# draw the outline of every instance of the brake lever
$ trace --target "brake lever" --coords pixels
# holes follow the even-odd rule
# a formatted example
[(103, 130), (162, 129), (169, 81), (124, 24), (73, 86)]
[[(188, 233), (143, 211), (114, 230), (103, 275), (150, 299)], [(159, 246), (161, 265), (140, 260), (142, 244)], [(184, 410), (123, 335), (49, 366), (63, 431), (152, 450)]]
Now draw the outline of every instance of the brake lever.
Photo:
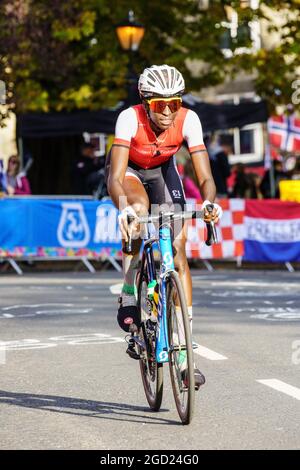
[[(123, 252), (126, 254), (131, 254), (132, 250), (132, 239), (130, 234), (128, 232), (128, 239), (124, 244)], [(127, 222), (128, 226), (133, 222), (135, 218), (133, 216), (129, 215), (127, 217)]]
[[(207, 238), (205, 242), (207, 246), (212, 246), (210, 245), (214, 244), (218, 243), (218, 240), (217, 233), (215, 225), (213, 221), (206, 223), (207, 231)], [(213, 208), (213, 204), (210, 204), (205, 207), (209, 213), (212, 213), (214, 206)]]

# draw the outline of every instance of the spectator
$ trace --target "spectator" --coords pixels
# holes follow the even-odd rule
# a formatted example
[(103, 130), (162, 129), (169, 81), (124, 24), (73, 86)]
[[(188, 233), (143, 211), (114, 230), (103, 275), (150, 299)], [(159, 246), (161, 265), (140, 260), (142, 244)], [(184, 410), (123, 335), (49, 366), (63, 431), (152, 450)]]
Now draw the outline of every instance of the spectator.
[(1, 158), (0, 160), (0, 193), (1, 195), (6, 192), (6, 186), (5, 182), (6, 178), (4, 170), (3, 160)]
[(258, 174), (251, 172), (247, 173), (244, 164), (240, 163), (235, 166), (235, 179), (233, 188), (232, 193), (232, 197), (240, 198), (259, 199), (263, 198), (260, 188), (261, 178)]
[(239, 198), (245, 198), (248, 191), (249, 181), (246, 173), (244, 164), (240, 163), (235, 166), (235, 180), (232, 192), (232, 197)]
[(195, 181), (195, 176), (192, 162), (190, 158), (186, 161), (186, 162), (184, 166), (182, 178), (182, 181), (185, 193), (186, 198), (190, 198), (201, 199), (201, 197), (199, 189)]
[(75, 165), (74, 172), (74, 190), (75, 194), (84, 195), (93, 195), (99, 199), (103, 197), (107, 194), (104, 179), (104, 170), (105, 162), (103, 158), (95, 157), (94, 152), (94, 146), (89, 143), (84, 143), (81, 148), (81, 154)]
[(249, 173), (248, 176), (250, 179), (251, 191), (251, 195), (250, 197), (254, 199), (263, 199), (263, 197), (262, 193), (260, 189), (261, 182), (262, 180), (261, 176), (255, 173)]
[(294, 168), (291, 173), (291, 179), (294, 180), (300, 180), (300, 159), (299, 157), (296, 161), (295, 167)]
[(229, 154), (232, 153), (231, 136), (227, 135), (220, 135), (217, 143), (213, 144), (209, 147), (208, 151), (210, 159), (211, 168), (215, 183), (217, 192), (217, 196), (220, 198), (227, 198), (228, 196), (227, 179), (231, 173), (230, 167), (228, 159)]
[[(274, 178), (275, 194), (275, 198), (279, 198), (280, 194), (279, 189), (279, 182), (284, 179), (287, 179), (287, 175), (283, 172), (282, 162), (278, 160), (273, 161), (274, 170)], [(270, 179), (271, 175), (271, 170), (267, 170), (264, 175), (261, 183), (260, 186), (261, 193), (262, 193), (264, 198), (271, 198), (273, 197), (271, 193), (271, 183)]]
[(6, 175), (6, 192), (10, 195), (30, 195), (31, 193), (30, 185), (25, 173), (19, 172), (21, 163), (19, 157), (16, 155), (9, 157), (7, 170)]

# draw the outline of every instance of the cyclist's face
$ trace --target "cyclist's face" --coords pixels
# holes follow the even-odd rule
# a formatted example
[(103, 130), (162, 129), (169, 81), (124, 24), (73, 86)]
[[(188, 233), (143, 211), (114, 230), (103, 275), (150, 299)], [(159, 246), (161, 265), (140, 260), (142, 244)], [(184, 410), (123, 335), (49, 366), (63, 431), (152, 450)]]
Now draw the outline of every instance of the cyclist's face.
[(149, 114), (151, 119), (157, 127), (163, 131), (167, 129), (171, 126), (175, 119), (178, 112), (178, 111), (172, 113), (169, 107), (167, 105), (162, 113), (156, 113), (150, 110), (149, 109)]

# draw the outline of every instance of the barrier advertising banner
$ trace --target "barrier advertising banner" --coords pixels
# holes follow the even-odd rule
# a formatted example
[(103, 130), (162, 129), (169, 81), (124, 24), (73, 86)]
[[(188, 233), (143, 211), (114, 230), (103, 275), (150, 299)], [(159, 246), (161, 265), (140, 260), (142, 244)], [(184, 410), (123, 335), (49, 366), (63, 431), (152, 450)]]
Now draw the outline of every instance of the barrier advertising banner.
[(262, 201), (254, 200), (246, 200), (245, 213), (245, 234), (244, 247), (245, 251), (244, 258), (247, 261), (285, 262), (290, 261), (300, 261), (300, 204), (291, 202), (284, 202), (277, 200), (266, 200)]
[[(0, 258), (25, 258), (36, 257), (45, 258), (84, 257), (92, 259), (108, 256), (115, 259), (121, 259), (121, 236), (118, 224), (118, 212), (111, 200), (99, 201), (79, 199), (56, 199), (19, 197), (0, 199)], [(227, 259), (241, 257), (247, 261), (287, 262), (300, 260), (300, 204), (275, 200), (256, 200), (226, 199), (219, 201), (224, 211), (222, 218), (216, 227), (219, 243), (209, 247), (205, 245), (205, 224), (200, 220), (189, 221), (186, 249), (188, 258), (205, 259)], [(197, 201), (188, 200), (188, 209), (195, 208)]]
[(62, 200), (20, 198), (16, 199), (6, 199), (0, 200), (0, 209), (1, 213), (0, 224), (0, 257), (9, 256), (82, 256), (97, 257), (107, 249), (111, 254), (117, 254), (121, 249), (121, 237), (117, 220), (118, 211), (110, 200), (104, 202), (77, 200)]
[[(241, 257), (244, 253), (244, 247), (243, 243), (244, 237), (244, 222), (245, 200), (241, 199), (225, 199), (218, 201), (223, 210), (223, 215), (220, 221), (216, 226), (216, 229), (219, 243), (208, 247), (205, 243), (205, 224), (199, 219), (193, 220), (188, 222), (188, 238), (186, 246), (186, 250), (188, 258), (210, 259), (220, 259)], [(195, 201), (189, 200), (188, 202), (190, 210), (195, 207)], [(198, 207), (202, 207), (200, 201)]]

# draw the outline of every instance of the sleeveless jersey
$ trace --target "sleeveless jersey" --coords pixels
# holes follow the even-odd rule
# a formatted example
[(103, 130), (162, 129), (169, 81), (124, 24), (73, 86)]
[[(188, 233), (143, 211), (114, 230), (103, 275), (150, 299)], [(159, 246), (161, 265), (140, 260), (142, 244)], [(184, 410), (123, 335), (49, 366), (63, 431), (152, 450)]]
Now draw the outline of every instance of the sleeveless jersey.
[(158, 136), (154, 132), (151, 128), (148, 116), (144, 106), (140, 104), (127, 109), (120, 114), (116, 126), (114, 145), (119, 145), (129, 147), (129, 160), (144, 169), (151, 168), (158, 166), (169, 160), (180, 148), (184, 140), (187, 141), (190, 153), (206, 150), (203, 141), (203, 137), (201, 123), (196, 113), (183, 107), (180, 108), (172, 125)]

